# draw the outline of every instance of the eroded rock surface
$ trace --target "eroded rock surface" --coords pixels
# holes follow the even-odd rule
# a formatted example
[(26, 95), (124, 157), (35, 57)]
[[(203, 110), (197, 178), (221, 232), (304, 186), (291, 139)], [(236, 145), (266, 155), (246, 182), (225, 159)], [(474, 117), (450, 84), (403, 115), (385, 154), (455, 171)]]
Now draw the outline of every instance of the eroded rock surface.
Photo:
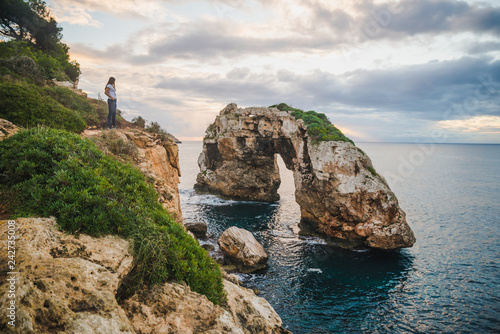
[(54, 218), (21, 218), (16, 220), (16, 294), (16, 328), (8, 325), (7, 311), (9, 283), (7, 279), (8, 266), (8, 220), (0, 221), (0, 306), (0, 333), (81, 333), (85, 334), (134, 333), (175, 333), (218, 334), (222, 333), (245, 334), (263, 333), (284, 334), (289, 332), (283, 328), (281, 319), (266, 300), (257, 296), (250, 290), (239, 286), (237, 277), (224, 273), (224, 284), (227, 295), (227, 304), (222, 307), (214, 305), (204, 296), (191, 291), (188, 286), (174, 283), (167, 283), (136, 292), (131, 298), (118, 303), (114, 295), (125, 277), (132, 269), (133, 263), (128, 241), (112, 236), (93, 238), (83, 234), (77, 237), (59, 231)]
[(272, 108), (240, 108), (230, 103), (207, 129), (202, 152), (198, 161), (200, 168), (195, 189), (200, 192), (216, 194), (226, 198), (242, 200), (274, 201), (280, 198), (277, 192), (280, 182), (275, 154), (280, 154), (287, 168), (293, 171), (295, 184), (295, 198), (301, 209), (301, 230), (303, 234), (319, 235), (339, 245), (347, 247), (366, 246), (383, 249), (395, 249), (412, 246), (415, 241), (413, 233), (407, 223), (404, 211), (400, 208), (396, 197), (383, 177), (377, 173), (367, 155), (351, 143), (339, 141), (312, 142), (307, 134), (307, 129), (302, 120), (297, 120), (287, 112)]
[(267, 264), (268, 256), (263, 247), (254, 237), (249, 231), (234, 226), (224, 231), (218, 241), (218, 243), (225, 256), (226, 261), (236, 266), (241, 272), (248, 273), (265, 268)]
[(267, 301), (257, 296), (250, 290), (236, 285), (226, 280), (223, 283), (227, 294), (228, 303), (223, 307), (214, 305), (205, 297), (191, 291), (188, 286), (177, 284), (166, 284), (162, 286), (157, 286), (145, 291), (136, 294), (124, 302), (124, 308), (129, 316), (137, 333), (147, 334), (168, 333), (199, 334), (197, 333), (216, 334), (224, 333), (233, 334), (267, 333), (271, 334), (290, 333), (282, 327), (282, 321)]
[(46, 333), (50, 332), (67, 333), (135, 333), (125, 313), (115, 299), (115, 293), (123, 277), (132, 269), (132, 258), (128, 250), (128, 242), (122, 239), (110, 236), (96, 239), (83, 235), (78, 239), (57, 230), (55, 219), (31, 218), (29, 219), (16, 219), (17, 227), (16, 234), (17, 238), (15, 246), (16, 276), (16, 328), (8, 325), (7, 310), (4, 306), (10, 302), (7, 293), (9, 286), (6, 281), (7, 277), (7, 236), (8, 226), (7, 221), (0, 221), (1, 248), (0, 253), (0, 305), (0, 333)]

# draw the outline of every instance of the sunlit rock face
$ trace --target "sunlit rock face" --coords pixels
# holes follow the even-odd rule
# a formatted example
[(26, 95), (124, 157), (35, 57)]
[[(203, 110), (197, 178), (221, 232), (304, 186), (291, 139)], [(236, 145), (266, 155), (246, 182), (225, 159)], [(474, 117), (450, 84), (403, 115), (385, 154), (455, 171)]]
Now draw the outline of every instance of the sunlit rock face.
[(301, 209), (301, 233), (321, 236), (338, 245), (346, 247), (366, 246), (383, 249), (395, 249), (412, 246), (415, 241), (414, 234), (407, 224), (404, 211), (399, 207), (397, 199), (384, 178), (376, 172), (368, 156), (351, 143), (339, 141), (314, 142), (309, 138), (306, 127), (302, 120), (297, 120), (287, 112), (272, 108), (239, 108), (233, 103), (222, 110), (207, 130), (202, 152), (198, 161), (200, 168), (195, 188), (198, 192), (215, 194), (229, 199), (273, 202), (279, 199), (278, 190), (280, 183), (276, 154), (280, 154), (287, 168), (293, 171), (295, 184), (295, 198)]
[(257, 270), (265, 268), (268, 259), (268, 255), (263, 247), (254, 237), (250, 231), (233, 226), (223, 232), (223, 233), (218, 240), (218, 243), (225, 256), (225, 260), (238, 268), (240, 272), (247, 273), (253, 272)]

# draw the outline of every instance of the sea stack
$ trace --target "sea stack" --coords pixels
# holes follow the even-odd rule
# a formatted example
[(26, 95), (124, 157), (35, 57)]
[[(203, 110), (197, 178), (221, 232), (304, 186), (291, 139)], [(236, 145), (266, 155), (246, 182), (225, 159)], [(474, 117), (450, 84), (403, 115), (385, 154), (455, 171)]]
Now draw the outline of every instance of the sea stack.
[(258, 107), (238, 108), (236, 104), (232, 103), (223, 109), (206, 131), (202, 152), (198, 160), (200, 168), (195, 188), (198, 192), (215, 194), (230, 199), (274, 202), (280, 199), (277, 190), (280, 184), (279, 172), (275, 154), (280, 154), (286, 166), (294, 175), (296, 201), (301, 209), (301, 234), (318, 235), (335, 244), (349, 248), (363, 246), (380, 249), (398, 249), (412, 246), (415, 241), (414, 234), (406, 222), (406, 216), (386, 181), (374, 168), (370, 159), (364, 152), (349, 141), (320, 141), (310, 138), (307, 127), (303, 120), (297, 119), (288, 112), (273, 108)]

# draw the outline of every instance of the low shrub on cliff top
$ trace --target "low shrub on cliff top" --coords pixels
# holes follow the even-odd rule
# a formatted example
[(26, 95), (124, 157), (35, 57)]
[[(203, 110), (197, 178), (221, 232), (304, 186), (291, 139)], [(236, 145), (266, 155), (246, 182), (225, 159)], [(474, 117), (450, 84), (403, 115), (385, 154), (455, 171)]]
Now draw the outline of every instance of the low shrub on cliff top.
[(84, 130), (86, 126), (85, 122), (78, 111), (69, 109), (59, 103), (55, 100), (45, 95), (37, 86), (25, 84), (24, 85), (4, 82), (0, 84), (0, 117), (8, 120), (17, 125), (28, 127), (43, 125), (75, 132), (80, 132)]
[(305, 112), (303, 110), (291, 107), (284, 103), (279, 103), (281, 104), (270, 106), (271, 107), (278, 108), (279, 110), (288, 112), (297, 119), (302, 119), (307, 127), (307, 132), (313, 141), (344, 141), (354, 144), (352, 140), (347, 137), (337, 128), (330, 122), (325, 114), (316, 112), (312, 110)]
[(154, 189), (145, 182), (145, 178), (139, 171), (127, 164), (123, 164), (101, 152), (93, 143), (74, 134), (59, 130), (43, 128), (35, 128), (24, 130), (11, 137), (0, 142), (0, 187), (15, 194), (13, 209), (17, 216), (55, 216), (61, 228), (72, 233), (84, 233), (94, 236), (109, 234), (115, 234), (132, 240), (134, 256), (136, 267), (132, 284), (137, 287), (143, 284), (161, 283), (171, 279), (186, 282), (192, 290), (206, 295), (212, 302), (219, 304), (224, 298), (222, 279), (219, 267), (196, 242), (185, 231), (181, 225), (175, 222), (157, 200), (158, 196)]
[[(78, 133), (82, 131), (88, 126), (105, 127), (108, 112), (106, 102), (87, 98), (79, 95), (70, 89), (65, 87), (53, 86), (40, 86), (26, 81), (11, 79), (13, 78), (0, 77), (0, 118), (4, 118), (17, 125), (24, 127), (35, 127), (39, 125), (65, 130)], [(121, 116), (118, 109), (117, 118), (117, 123), (120, 128), (126, 122)]]

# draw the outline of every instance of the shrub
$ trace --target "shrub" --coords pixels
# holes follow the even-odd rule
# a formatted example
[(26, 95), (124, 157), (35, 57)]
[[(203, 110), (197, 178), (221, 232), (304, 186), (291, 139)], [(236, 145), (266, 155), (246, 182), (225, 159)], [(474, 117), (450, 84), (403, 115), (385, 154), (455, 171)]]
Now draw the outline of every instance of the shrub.
[(156, 135), (156, 136), (162, 140), (167, 140), (169, 137), (170, 139), (170, 134), (165, 130), (162, 128), (161, 127), (159, 123), (153, 121), (145, 127), (145, 131)]
[[(86, 127), (105, 127), (108, 111), (106, 102), (87, 98), (79, 95), (67, 87), (55, 86), (47, 86), (41, 87), (25, 81), (10, 79), (4, 76), (0, 81), (0, 116), (18, 125), (26, 127), (41, 125), (68, 130), (74, 132), (81, 132)], [(120, 127), (127, 123), (120, 115), (117, 115), (117, 123)]]
[(13, 56), (9, 58), (5, 59), (0, 59), (0, 66), (2, 69), (2, 74), (16, 74), (22, 78), (30, 80), (37, 84), (41, 85), (45, 81), (45, 76), (40, 66), (31, 58), (22, 54), (21, 56)]
[(343, 141), (352, 143), (354, 145), (353, 141), (347, 137), (337, 128), (330, 122), (325, 114), (316, 112), (312, 110), (305, 112), (303, 110), (291, 107), (284, 103), (270, 106), (270, 108), (276, 108), (282, 111), (287, 111), (294, 117), (297, 119), (302, 119), (307, 127), (307, 132), (313, 141)]
[(144, 129), (146, 124), (146, 120), (142, 117), (140, 116), (138, 116), (132, 119), (132, 123), (136, 126), (141, 129)]
[(89, 138), (99, 149), (105, 153), (109, 153), (115, 156), (119, 157), (128, 162), (133, 162), (138, 156), (138, 151), (137, 147), (133, 143), (128, 141), (124, 141), (115, 131), (103, 131), (101, 135)]
[(38, 49), (35, 45), (27, 41), (20, 41), (12, 40), (10, 41), (0, 43), (0, 58), (7, 59), (14, 57), (21, 57), (23, 56), (31, 58), (39, 67), (44, 78), (45, 79), (56, 79), (62, 81), (68, 80), (73, 81), (77, 80), (81, 72), (80, 71), (79, 64), (75, 61), (69, 61), (68, 47), (58, 43), (51, 51)]
[(197, 243), (193, 238), (188, 235), (180, 224), (176, 223), (158, 201), (158, 196), (152, 186), (147, 184), (143, 175), (136, 169), (104, 154), (92, 143), (66, 131), (44, 128), (32, 128), (18, 133), (0, 142), (0, 185), (15, 192), (13, 210), (17, 216), (55, 216), (61, 228), (72, 233), (84, 233), (94, 236), (115, 234), (132, 240), (135, 267), (132, 285), (136, 288), (144, 284), (162, 283), (170, 279), (186, 282), (192, 290), (206, 295), (208, 299), (217, 304), (225, 300), (220, 268)]
[(56, 101), (65, 107), (72, 110), (76, 111), (89, 126), (93, 125), (97, 126), (102, 122), (100, 121), (107, 117), (107, 113), (99, 113), (98, 109), (88, 101), (90, 100), (85, 97), (81, 96), (77, 94), (70, 89), (66, 87), (56, 86), (47, 86), (42, 89), (42, 93)]
[(24, 85), (8, 83), (0, 83), (0, 117), (8, 120), (15, 124), (25, 127), (31, 127), (39, 125), (43, 125), (75, 132), (82, 132), (87, 125), (78, 113), (63, 106), (56, 101), (41, 94), (35, 85)]

